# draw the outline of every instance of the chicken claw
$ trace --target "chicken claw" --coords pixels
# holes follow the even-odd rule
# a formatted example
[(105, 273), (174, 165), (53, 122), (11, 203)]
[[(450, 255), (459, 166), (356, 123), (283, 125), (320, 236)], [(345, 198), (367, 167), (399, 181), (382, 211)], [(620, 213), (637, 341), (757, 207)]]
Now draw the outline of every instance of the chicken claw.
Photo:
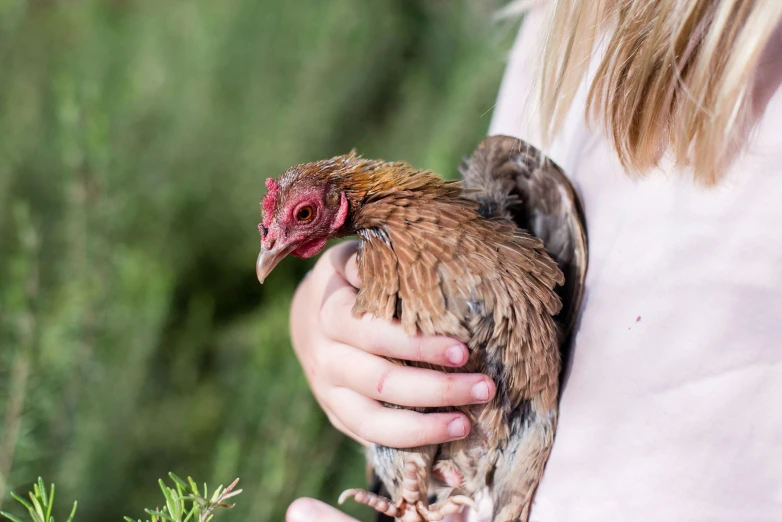
[(478, 511), (478, 505), (469, 497), (461, 495), (450, 497), (437, 504), (427, 507), (420, 503), (416, 507), (427, 522), (434, 522), (442, 520), (448, 515), (454, 514), (461, 511), (466, 506)]
[(400, 507), (387, 498), (361, 489), (346, 489), (339, 497), (338, 502), (341, 506), (347, 499), (352, 497), (357, 502), (373, 508), (377, 511), (391, 517), (399, 518), (400, 512)]
[(418, 489), (418, 475), (421, 470), (421, 463), (411, 459), (405, 464), (404, 477), (401, 492), (402, 498), (395, 502), (385, 497), (360, 489), (348, 489), (341, 494), (338, 501), (340, 505), (351, 497), (357, 502), (373, 508), (379, 512), (405, 522), (437, 522), (443, 520), (445, 516), (459, 512), (465, 505), (477, 510), (477, 505), (471, 498), (461, 495), (448, 498), (440, 503), (428, 506), (421, 500), (421, 493)]

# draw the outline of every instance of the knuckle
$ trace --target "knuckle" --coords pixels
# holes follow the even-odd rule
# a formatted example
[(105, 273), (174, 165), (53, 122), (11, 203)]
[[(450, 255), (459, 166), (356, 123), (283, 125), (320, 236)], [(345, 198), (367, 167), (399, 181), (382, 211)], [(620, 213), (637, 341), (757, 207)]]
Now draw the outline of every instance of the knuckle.
[(328, 350), (323, 347), (321, 343), (318, 343), (312, 353), (311, 360), (312, 368), (318, 373), (322, 373), (322, 370), (327, 369), (331, 360), (331, 359), (327, 354)]
[(365, 351), (377, 355), (389, 355), (388, 350), (385, 349), (384, 337), (381, 332), (380, 327), (382, 325), (377, 324), (377, 320), (372, 314), (364, 314), (361, 319), (361, 324), (364, 334), (360, 338), (361, 348)]
[(336, 273), (344, 273), (345, 269), (350, 257), (351, 253), (357, 249), (358, 242), (348, 241), (334, 246), (328, 249), (320, 258), (324, 264), (327, 264), (329, 271)]
[(321, 330), (328, 335), (330, 331), (334, 318), (334, 313), (333, 308), (335, 307), (329, 305), (328, 301), (318, 310), (318, 323)]
[(359, 421), (356, 426), (351, 429), (359, 438), (370, 441), (374, 440), (374, 431), (372, 428), (373, 424), (371, 420), (365, 418)]
[(334, 255), (337, 251), (339, 244), (326, 249), (316, 262), (315, 265), (315, 269), (326, 269), (332, 271), (334, 270), (333, 265), (333, 259)]
[(335, 413), (327, 410), (326, 414), (329, 421), (332, 426), (336, 429), (344, 434), (348, 434), (344, 424)]
[(454, 393), (454, 389), (456, 385), (456, 381), (454, 377), (450, 375), (445, 375), (442, 380), (440, 391), (440, 402), (439, 406), (447, 406), (455, 404), (453, 398)]
[(327, 386), (328, 390), (325, 394), (329, 398), (323, 401), (323, 409), (332, 425), (343, 433), (347, 431), (358, 435), (356, 423), (362, 420), (354, 415), (355, 406), (344, 393), (345, 389), (335, 386)]
[(318, 312), (318, 322), (320, 329), (327, 338), (331, 339), (335, 339), (339, 331), (344, 308), (337, 303), (328, 298)]
[(334, 351), (334, 345), (327, 342), (322, 342), (314, 352), (311, 357), (311, 374), (314, 375), (313, 382), (328, 398), (328, 406), (335, 410), (339, 409), (343, 403), (341, 400), (343, 391), (343, 379), (341, 379), (343, 372), (340, 367), (340, 360), (332, 355)]
[(353, 333), (354, 328), (349, 328), (353, 314), (352, 310), (355, 302), (355, 295), (349, 295), (350, 290), (344, 289), (340, 289), (329, 296), (325, 299), (318, 312), (318, 320), (321, 331), (330, 339), (345, 338)]
[(431, 361), (432, 357), (427, 357), (428, 351), (426, 348), (426, 344), (422, 336), (419, 335), (412, 338), (412, 355), (415, 359), (413, 360), (428, 362), (434, 362), (436, 361)]
[(419, 427), (411, 433), (412, 442), (417, 446), (422, 446), (440, 443), (448, 440), (447, 429), (447, 424), (441, 414), (422, 414)]
[(424, 426), (423, 429), (415, 430), (412, 434), (412, 443), (416, 446), (424, 446), (430, 444), (436, 438), (434, 436), (437, 430), (430, 427), (426, 427), (429, 423), (425, 416), (424, 421), (425, 428)]

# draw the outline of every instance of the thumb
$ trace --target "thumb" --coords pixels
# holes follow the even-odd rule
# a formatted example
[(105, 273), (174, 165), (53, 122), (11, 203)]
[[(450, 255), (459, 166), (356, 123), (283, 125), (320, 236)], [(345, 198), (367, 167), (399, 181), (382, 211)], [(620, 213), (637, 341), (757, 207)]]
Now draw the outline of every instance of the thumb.
[(290, 505), (286, 513), (286, 522), (358, 522), (357, 520), (320, 501), (309, 498), (299, 498)]
[(357, 255), (354, 253), (348, 260), (345, 267), (345, 276), (348, 282), (355, 288), (359, 288), (361, 285), (361, 279), (358, 273), (357, 260)]
[(330, 260), (335, 271), (343, 277), (352, 286), (356, 288), (361, 287), (361, 281), (358, 275), (357, 260), (356, 254), (359, 243), (356, 241), (344, 241), (333, 248), (329, 251), (330, 255)]

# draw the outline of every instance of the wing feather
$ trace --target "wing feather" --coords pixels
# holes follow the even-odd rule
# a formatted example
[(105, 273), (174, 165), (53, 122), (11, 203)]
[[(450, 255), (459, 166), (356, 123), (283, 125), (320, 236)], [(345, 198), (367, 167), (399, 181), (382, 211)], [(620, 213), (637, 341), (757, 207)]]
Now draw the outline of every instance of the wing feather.
[[(548, 205), (549, 212), (562, 212), (567, 230), (565, 241), (554, 232), (536, 238), (540, 230), (523, 231), (512, 221), (511, 207), (523, 201), (531, 206), (530, 190), (519, 195), (518, 183), (508, 175), (520, 164), (530, 169), (530, 153), (508, 166), (509, 147), (519, 145), (504, 138), (483, 143), (472, 159), (472, 177), (465, 175), (466, 187), (479, 188), (470, 195), (477, 203), (458, 197), (458, 187), (437, 185), (430, 175), (405, 181), (404, 190), (389, 189), (378, 193), (360, 214), (362, 251), (359, 273), (365, 284), (359, 292), (354, 311), (399, 319), (407, 332), (450, 336), (467, 343), (472, 353), (468, 366), (459, 371), (484, 371), (505, 388), (503, 394), (497, 394), (494, 406), (483, 409), (480, 418), (491, 438), (499, 440), (508, 432), (507, 417), (525, 399), (543, 400), (543, 407), (555, 407), (560, 362), (559, 339), (571, 329), (582, 291), (587, 246), (582, 221), (557, 206)], [(496, 183), (475, 183), (475, 172), (490, 173), (491, 166)], [(561, 299), (554, 288), (567, 283), (567, 307), (563, 312)], [(555, 182), (549, 183), (560, 195), (563, 177), (548, 175)], [(565, 282), (564, 267), (577, 280)], [(554, 250), (544, 240), (554, 237)], [(558, 264), (545, 248), (557, 255)], [(542, 213), (543, 202), (535, 210)], [(553, 320), (560, 313), (558, 324)]]

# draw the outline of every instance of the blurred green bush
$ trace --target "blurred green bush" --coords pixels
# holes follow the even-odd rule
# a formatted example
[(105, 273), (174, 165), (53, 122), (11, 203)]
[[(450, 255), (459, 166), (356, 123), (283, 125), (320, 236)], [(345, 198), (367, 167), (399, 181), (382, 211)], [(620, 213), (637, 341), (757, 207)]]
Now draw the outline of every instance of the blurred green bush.
[[(491, 21), (499, 2), (470, 0), (164, 0), (0, 0), (0, 427), (0, 502), (10, 510), (8, 491), (27, 489), (41, 473), (55, 481), (62, 498), (79, 499), (79, 521), (119, 520), (159, 501), (157, 478), (171, 471), (221, 484), (240, 476), (246, 494), (225, 520), (281, 521), (291, 499), (306, 494), (334, 503), (341, 489), (365, 484), (361, 449), (332, 429), (312, 398), (289, 344), (287, 316), (290, 296), (311, 262), (286, 260), (262, 288), (254, 277), (254, 261), (259, 245), (257, 226), (264, 179), (296, 163), (344, 153), (355, 146), (364, 156), (406, 161), (454, 177), (458, 163), (484, 135), (516, 24)], [(349, 511), (366, 519), (366, 512), (350, 504)]]

